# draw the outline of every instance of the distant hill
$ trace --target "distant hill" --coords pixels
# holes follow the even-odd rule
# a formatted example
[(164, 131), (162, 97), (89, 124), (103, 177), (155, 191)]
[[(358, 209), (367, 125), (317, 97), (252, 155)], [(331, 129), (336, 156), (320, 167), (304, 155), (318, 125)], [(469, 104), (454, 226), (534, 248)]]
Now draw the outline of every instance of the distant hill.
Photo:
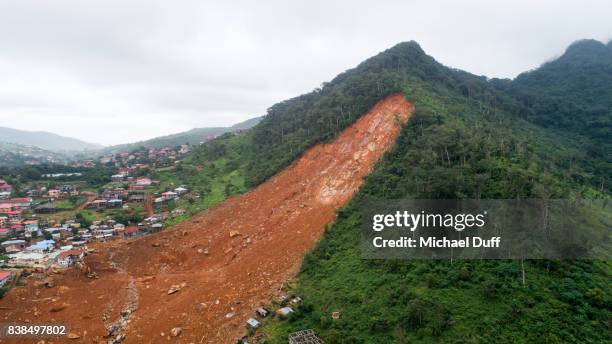
[(3, 142), (19, 144), (19, 145), (32, 146), (51, 151), (58, 152), (70, 152), (92, 150), (103, 148), (102, 145), (87, 142), (77, 139), (63, 136), (43, 131), (30, 131), (15, 129), (4, 127), (0, 127), (0, 137)]
[(160, 148), (168, 146), (175, 146), (183, 144), (196, 144), (207, 141), (210, 139), (228, 132), (234, 132), (249, 129), (257, 124), (261, 121), (262, 117), (256, 117), (233, 125), (229, 127), (214, 127), (196, 128), (183, 132), (132, 143), (112, 146), (106, 148), (101, 151), (104, 154), (108, 154), (128, 151), (138, 147), (155, 148)]
[(13, 143), (0, 142), (0, 167), (17, 167), (25, 165), (33, 165), (51, 163), (65, 163), (69, 160), (66, 156), (60, 153), (54, 152), (33, 146), (29, 146)]
[(610, 139), (612, 135), (612, 43), (605, 44), (595, 40), (587, 39), (578, 41), (570, 45), (562, 56), (544, 64), (540, 68), (520, 74), (515, 80), (492, 80), (493, 84), (500, 90), (515, 97), (529, 110), (523, 113), (524, 118), (544, 127), (558, 130), (563, 136), (576, 138), (583, 143), (584, 151), (593, 163), (585, 170), (590, 174), (599, 175), (599, 178), (606, 179), (612, 174), (612, 143)]
[(575, 132), (592, 137), (607, 138), (610, 133), (608, 120), (612, 113), (612, 93), (609, 88), (612, 83), (612, 44), (607, 45), (595, 40), (580, 40), (570, 45), (562, 56), (552, 61), (543, 64), (540, 68), (520, 74), (515, 80), (494, 80), (493, 84), (501, 90), (505, 91), (516, 97), (532, 110), (528, 117), (535, 123), (549, 127), (568, 129)]

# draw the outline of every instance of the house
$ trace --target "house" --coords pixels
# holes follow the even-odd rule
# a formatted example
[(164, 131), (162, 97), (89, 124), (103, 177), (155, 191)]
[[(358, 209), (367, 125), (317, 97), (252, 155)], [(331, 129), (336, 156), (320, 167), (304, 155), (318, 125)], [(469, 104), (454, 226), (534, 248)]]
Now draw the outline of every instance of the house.
[(161, 231), (163, 227), (162, 223), (155, 223), (150, 226), (150, 230), (152, 233)]
[(178, 194), (176, 192), (168, 191), (167, 192), (163, 192), (161, 195), (163, 200), (173, 200), (177, 198), (178, 198)]
[(119, 208), (123, 205), (123, 201), (120, 199), (112, 199), (107, 201), (106, 208)]
[(12, 277), (12, 273), (8, 271), (0, 271), (0, 288), (6, 286), (10, 281)]
[(260, 307), (256, 309), (257, 316), (258, 315), (263, 318), (267, 316), (270, 313), (265, 308), (261, 307)]
[(19, 223), (15, 223), (9, 227), (9, 230), (13, 233), (15, 234), (12, 234), (19, 237), (23, 237), (24, 233), (24, 226)]
[(150, 178), (142, 177), (138, 177), (136, 181), (136, 185), (143, 186), (149, 186), (152, 184), (152, 180)]
[(43, 253), (41, 252), (52, 251), (55, 247), (55, 241), (53, 240), (43, 240), (26, 248), (27, 251), (38, 252)]
[(12, 198), (7, 202), (12, 204), (14, 208), (25, 210), (30, 208), (32, 204), (32, 199), (30, 198)]
[(254, 329), (259, 327), (260, 326), (260, 322), (253, 318), (249, 318), (246, 322), (248, 326)]
[(58, 265), (62, 266), (63, 267), (68, 267), (72, 265), (84, 257), (84, 253), (82, 250), (76, 249), (71, 249), (66, 251), (62, 252), (59, 253), (57, 261)]
[(74, 185), (70, 185), (66, 184), (67, 185), (62, 185), (59, 189), (61, 193), (71, 193), (75, 191), (76, 191), (76, 187)]
[(301, 301), (302, 303), (302, 301), (301, 297), (297, 296), (298, 297), (292, 298), (290, 302), (295, 305), (299, 304)]
[(141, 185), (131, 184), (133, 185), (129, 185), (128, 189), (130, 192), (135, 191), (143, 191), (145, 186)]
[(172, 209), (171, 215), (174, 216), (181, 216), (185, 214), (186, 213), (184, 209), (180, 208), (178, 208), (173, 210)]
[(182, 187), (175, 188), (174, 191), (176, 193), (179, 195), (182, 195), (188, 192), (188, 189), (184, 187), (180, 186)]
[(60, 194), (60, 191), (56, 189), (50, 189), (49, 191), (48, 189), (47, 196), (50, 198), (59, 198)]
[(48, 202), (50, 203), (46, 203), (39, 205), (34, 209), (36, 213), (52, 213), (56, 210), (54, 205), (52, 204), (54, 203)]
[(144, 193), (137, 192), (139, 193), (132, 193), (128, 198), (128, 202), (141, 203), (145, 201), (146, 197)]
[(289, 314), (294, 312), (292, 308), (290, 307), (285, 307), (278, 309), (276, 312), (282, 316), (288, 316)]
[(11, 192), (7, 192), (4, 191), (0, 192), (0, 200), (2, 200), (10, 198), (11, 194)]
[(163, 221), (163, 216), (160, 214), (155, 214), (149, 217), (144, 219), (144, 221), (153, 224), (151, 223), (155, 223)]
[(38, 266), (38, 267), (46, 265), (50, 258), (55, 261), (56, 253), (49, 253), (29, 252), (23, 251), (25, 252), (19, 252), (9, 255), (9, 259), (10, 265), (15, 266), (28, 266), (33, 267)]
[(46, 193), (46, 189), (44, 187), (42, 188), (37, 188), (31, 189), (26, 192), (26, 195), (29, 197), (41, 197)]
[(4, 180), (0, 179), (0, 192), (6, 192), (11, 193), (12, 191), (12, 186)]
[(28, 221), (24, 221), (23, 224), (25, 227), (25, 232), (28, 233), (38, 232), (39, 228), (38, 220), (26, 220)]
[(12, 211), (13, 209), (13, 205), (10, 203), (0, 203), (0, 214), (7, 214), (7, 213)]
[(9, 222), (14, 224), (20, 222), (22, 219), (22, 211), (20, 210), (14, 210), (7, 213), (6, 213), (8, 217)]
[(122, 174), (116, 174), (111, 176), (111, 181), (116, 182), (122, 182), (124, 180), (125, 176)]
[(9, 240), (1, 243), (1, 245), (7, 253), (13, 253), (22, 251), (25, 247), (26, 243), (25, 240)]
[(5, 227), (8, 222), (8, 217), (6, 216), (0, 216), (0, 228)]
[(123, 179), (124, 178), (134, 173), (135, 172), (135, 168), (131, 167), (122, 167), (118, 169), (118, 175), (121, 175)]
[(323, 340), (317, 336), (315, 332), (311, 329), (307, 329), (309, 330), (304, 330), (288, 334), (288, 344), (304, 344), (306, 343), (311, 344), (324, 344)]
[(103, 199), (98, 199), (89, 203), (86, 207), (89, 209), (94, 209), (98, 210), (105, 209), (107, 205), (107, 201)]
[(0, 226), (0, 238), (5, 238), (11, 235), (10, 230), (9, 228), (5, 228)]
[(116, 188), (112, 190), (106, 190), (101, 194), (101, 198), (104, 199), (108, 200), (115, 199), (122, 199), (126, 197), (127, 197), (128, 193), (125, 189), (121, 188)]
[(134, 237), (139, 235), (140, 233), (138, 227), (134, 226), (128, 226), (130, 227), (126, 227), (124, 233), (124, 237)]

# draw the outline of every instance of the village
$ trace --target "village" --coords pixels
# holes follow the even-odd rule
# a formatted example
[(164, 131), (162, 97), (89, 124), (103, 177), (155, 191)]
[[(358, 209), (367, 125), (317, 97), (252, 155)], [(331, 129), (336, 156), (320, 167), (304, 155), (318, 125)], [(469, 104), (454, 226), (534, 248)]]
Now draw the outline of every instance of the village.
[(142, 168), (143, 166), (157, 168), (171, 167), (176, 164), (179, 158), (192, 150), (191, 146), (187, 144), (183, 144), (175, 147), (148, 148), (142, 147), (134, 149), (130, 151), (103, 154), (95, 159), (82, 159), (77, 161), (72, 164), (73, 167), (92, 168), (96, 166), (96, 164), (120, 166), (132, 166), (135, 168)]
[(18, 191), (6, 180), (0, 179), (0, 269), (0, 287), (4, 290), (15, 285), (22, 273), (34, 270), (39, 271), (51, 268), (68, 268), (80, 262), (91, 250), (90, 244), (112, 240), (125, 240), (161, 231), (164, 227), (164, 220), (183, 215), (184, 210), (176, 206), (182, 197), (191, 197), (186, 186), (160, 187), (160, 183), (150, 177), (150, 166), (163, 167), (174, 161), (177, 152), (188, 153), (188, 146), (175, 151), (170, 148), (144, 151), (146, 155), (123, 153), (101, 159), (111, 159), (105, 163), (114, 164), (116, 173), (110, 177), (110, 181), (97, 190), (80, 180), (66, 182), (67, 178), (78, 179), (82, 173), (58, 173), (42, 175), (44, 182), (37, 181), (29, 183)]

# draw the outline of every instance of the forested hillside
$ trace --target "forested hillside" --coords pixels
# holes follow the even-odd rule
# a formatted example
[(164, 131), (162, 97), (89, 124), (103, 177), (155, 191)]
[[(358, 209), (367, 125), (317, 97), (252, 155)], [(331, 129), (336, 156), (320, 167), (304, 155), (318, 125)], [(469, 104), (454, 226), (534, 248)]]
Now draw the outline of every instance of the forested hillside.
[[(312, 327), (330, 343), (355, 343), (406, 342), (573, 342), (577, 343), (605, 341), (610, 339), (607, 329), (612, 297), (609, 286), (610, 262), (528, 261), (443, 262), (369, 261), (361, 259), (359, 248), (360, 202), (366, 196), (390, 198), (426, 198), (609, 197), (607, 192), (595, 187), (587, 168), (602, 176), (605, 168), (597, 156), (588, 154), (588, 144), (570, 135), (560, 136), (555, 128), (532, 124), (525, 120), (535, 111), (513, 95), (497, 92), (487, 81), (463, 72), (448, 69), (426, 58), (421, 58), (430, 64), (419, 66), (423, 74), (402, 70), (403, 91), (409, 100), (414, 101), (417, 111), (395, 146), (369, 178), (354, 202), (341, 212), (338, 219), (312, 254), (307, 255), (294, 293), (306, 299), (304, 305), (287, 321), (274, 323), (266, 329), (272, 343), (283, 342), (289, 332)], [(412, 44), (402, 44), (382, 54), (391, 61), (396, 57), (401, 67), (403, 53), (419, 50)], [(340, 311), (341, 319), (331, 320), (332, 311)]]
[(587, 171), (594, 185), (611, 190), (609, 177), (612, 173), (612, 91), (612, 46), (593, 40), (582, 40), (572, 44), (560, 58), (544, 64), (538, 69), (521, 74), (514, 80), (493, 80), (493, 84), (499, 89), (515, 97), (527, 107), (525, 118), (543, 127), (558, 129), (560, 135), (577, 139), (584, 153), (594, 160), (594, 166), (588, 166)]
[[(609, 151), (598, 149), (610, 144), (610, 135), (604, 135), (612, 118), (607, 103), (612, 84), (607, 75), (608, 47), (592, 42), (575, 43), (562, 57), (512, 81), (489, 80), (440, 65), (414, 42), (400, 44), (362, 63), (311, 93), (274, 105), (259, 125), (244, 135), (227, 135), (196, 150), (178, 173), (187, 179), (201, 167), (223, 159), (218, 175), (244, 175), (248, 186), (257, 185), (287, 165), (313, 144), (332, 138), (380, 99), (399, 90), (416, 106), (416, 113), (402, 132), (395, 148), (386, 155), (366, 181), (357, 197), (344, 209), (313, 252), (306, 257), (292, 293), (304, 297), (304, 304), (286, 321), (271, 321), (263, 329), (271, 343), (287, 342), (287, 333), (313, 327), (328, 343), (435, 342), (473, 343), (490, 342), (596, 343), (610, 341), (609, 320), (612, 314), (612, 293), (609, 287), (610, 263), (598, 261), (430, 261), (381, 261), (363, 260), (359, 251), (360, 203), (368, 196), (394, 198), (609, 198)], [(341, 319), (331, 320), (332, 311), (340, 311)], [(243, 190), (228, 188), (225, 197)], [(583, 97), (572, 94), (590, 88)], [(593, 60), (601, 61), (591, 68)], [(584, 78), (586, 71), (594, 76)]]

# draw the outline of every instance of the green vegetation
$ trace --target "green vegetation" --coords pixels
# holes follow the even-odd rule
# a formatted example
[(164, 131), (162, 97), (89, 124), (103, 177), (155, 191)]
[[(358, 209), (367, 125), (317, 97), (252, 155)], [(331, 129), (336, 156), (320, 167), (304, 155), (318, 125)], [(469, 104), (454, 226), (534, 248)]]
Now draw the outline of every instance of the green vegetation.
[[(394, 149), (388, 153), (369, 177), (356, 198), (340, 212), (336, 222), (329, 228), (315, 250), (306, 256), (296, 286), (291, 292), (304, 298), (304, 304), (285, 321), (273, 320), (264, 327), (270, 343), (286, 343), (288, 333), (307, 328), (314, 328), (327, 343), (436, 342), (469, 343), (491, 342), (594, 343), (610, 341), (609, 320), (612, 313), (612, 292), (609, 280), (611, 269), (610, 262), (592, 261), (389, 261), (362, 260), (359, 246), (360, 205), (365, 197), (394, 198), (574, 198), (609, 198), (606, 188), (597, 188), (592, 176), (603, 175), (606, 167), (597, 156), (586, 153), (585, 137), (559, 136), (558, 129), (530, 123), (524, 115), (530, 111), (522, 102), (499, 92), (486, 80), (430, 62), (418, 66), (427, 76), (420, 76), (409, 70), (397, 70), (405, 81), (403, 92), (416, 106), (417, 111), (402, 132)], [(386, 61), (414, 48), (410, 43), (398, 46), (376, 57)], [(334, 321), (330, 314), (335, 311), (342, 313), (340, 319)]]
[(244, 136), (227, 134), (220, 138), (203, 145), (186, 158), (182, 160), (174, 171), (157, 171), (154, 176), (161, 182), (157, 191), (169, 190), (185, 184), (192, 193), (168, 207), (174, 209), (179, 208), (185, 210), (185, 214), (164, 220), (166, 226), (178, 224), (197, 213), (222, 201), (233, 195), (246, 191), (244, 172), (244, 164), (240, 164), (242, 147), (244, 143)]
[(56, 208), (58, 211), (71, 210), (75, 209), (77, 207), (82, 204), (86, 201), (86, 198), (82, 197), (72, 196), (71, 197), (61, 200), (55, 201), (54, 204)]
[(111, 146), (103, 149), (102, 152), (105, 154), (117, 153), (137, 149), (142, 149), (170, 147), (175, 147), (184, 144), (197, 145), (201, 142), (205, 142), (210, 138), (230, 132), (234, 132), (250, 128), (257, 124), (261, 119), (261, 117), (256, 117), (233, 125), (229, 127), (220, 127), (196, 128), (183, 132), (155, 138), (149, 140), (126, 144)]
[[(85, 190), (96, 190), (111, 181), (111, 176), (116, 173), (116, 168), (102, 165), (98, 165), (94, 168), (76, 168), (71, 166), (58, 164), (42, 164), (30, 166), (30, 165), (18, 167), (0, 167), (0, 178), (7, 180), (15, 188), (14, 193), (17, 197), (25, 196), (25, 189), (28, 184), (35, 183), (41, 185), (45, 185), (50, 188), (62, 184), (79, 184)], [(42, 175), (49, 174), (57, 174), (60, 173), (81, 173), (81, 175), (64, 176), (52, 178), (46, 178)]]
[(75, 220), (80, 223), (83, 228), (86, 228), (90, 226), (94, 221), (99, 220), (100, 220), (100, 216), (97, 212), (90, 210), (84, 210), (77, 212), (75, 216)]
[(591, 164), (586, 166), (586, 178), (600, 189), (611, 189), (609, 178), (612, 173), (612, 111), (612, 93), (609, 88), (612, 83), (612, 46), (593, 40), (584, 40), (573, 43), (560, 58), (545, 64), (536, 70), (521, 74), (514, 80), (493, 80), (492, 84), (501, 90), (517, 98), (527, 109), (520, 114), (528, 120), (544, 127), (558, 129), (558, 134), (578, 141), (583, 153), (589, 157)]

